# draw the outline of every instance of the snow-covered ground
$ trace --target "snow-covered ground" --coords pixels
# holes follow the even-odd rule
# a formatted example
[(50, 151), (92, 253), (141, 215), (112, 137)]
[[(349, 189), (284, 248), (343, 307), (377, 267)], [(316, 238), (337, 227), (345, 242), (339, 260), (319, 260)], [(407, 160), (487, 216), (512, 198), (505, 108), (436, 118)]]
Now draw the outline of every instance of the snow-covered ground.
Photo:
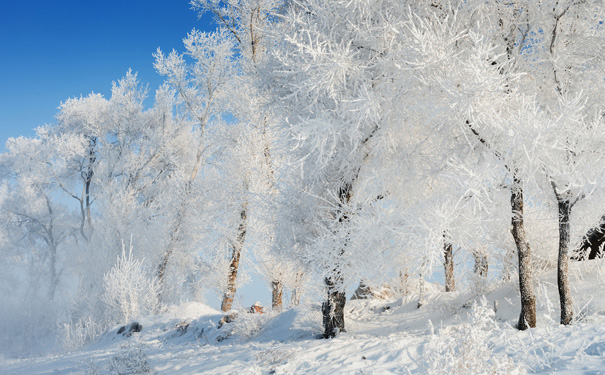
[(513, 328), (519, 313), (519, 301), (515, 283), (491, 288), (484, 298), (467, 293), (428, 292), (425, 305), (418, 309), (415, 296), (394, 300), (356, 300), (347, 302), (347, 331), (330, 340), (320, 339), (321, 328), (320, 305), (304, 305), (276, 314), (240, 314), (234, 322), (217, 329), (221, 313), (203, 304), (190, 303), (174, 308), (166, 314), (139, 320), (144, 330), (129, 337), (116, 333), (117, 327), (81, 349), (65, 355), (26, 359), (0, 359), (0, 374), (8, 375), (37, 374), (128, 374), (145, 373), (168, 374), (431, 374), (504, 374), (525, 373), (550, 374), (605, 374), (605, 280), (602, 260), (572, 264), (572, 282), (577, 320), (571, 327), (558, 325), (558, 302), (555, 270), (539, 276), (536, 281), (539, 328), (521, 332)]

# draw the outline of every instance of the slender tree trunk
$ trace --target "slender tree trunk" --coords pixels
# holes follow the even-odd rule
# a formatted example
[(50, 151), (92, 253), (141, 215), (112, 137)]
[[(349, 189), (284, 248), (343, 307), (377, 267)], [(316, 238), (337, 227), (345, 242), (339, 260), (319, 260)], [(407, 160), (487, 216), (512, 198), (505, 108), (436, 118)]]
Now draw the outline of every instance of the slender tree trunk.
[(292, 291), (291, 300), (291, 305), (293, 306), (297, 306), (300, 302), (302, 291), (302, 287), (303, 273), (301, 272), (297, 272), (296, 274), (295, 281), (295, 285)]
[(51, 302), (54, 298), (56, 290), (59, 280), (59, 272), (57, 272), (57, 249), (58, 245), (56, 239), (54, 235), (54, 223), (53, 210), (49, 198), (45, 194), (46, 203), (49, 215), (49, 221), (48, 226), (43, 226), (45, 230), (46, 234), (45, 241), (47, 243), (50, 254), (49, 269), (50, 276), (49, 295), (49, 299)]
[(482, 278), (487, 278), (489, 265), (488, 258), (486, 254), (479, 252), (475, 251), (477, 252), (473, 252), (474, 264), (474, 270), (473, 270), (475, 275)]
[(444, 260), (445, 282), (445, 291), (450, 292), (455, 291), (454, 262), (453, 259), (453, 248), (451, 244), (447, 242), (444, 242)]
[(291, 303), (292, 306), (298, 306), (300, 302), (301, 294), (301, 287), (297, 286), (292, 290)]
[(570, 231), (570, 225), (569, 220), (571, 212), (572, 206), (569, 200), (561, 200), (559, 194), (557, 194), (559, 216), (558, 220), (559, 232), (559, 242), (558, 263), (557, 274), (561, 313), (561, 324), (567, 325), (571, 324), (573, 317), (573, 307), (569, 283), (568, 273), (569, 255)]
[(50, 247), (50, 262), (49, 266), (50, 270), (49, 301), (53, 301), (58, 283), (59, 279), (59, 274), (57, 271), (57, 248), (55, 244), (51, 242)]
[(92, 203), (90, 197), (90, 189), (93, 173), (92, 169), (91, 171), (90, 169), (85, 185), (86, 207), (86, 214), (88, 223), (90, 230), (91, 234), (93, 229), (92, 223), (91, 206)]
[(343, 283), (341, 278), (335, 277), (337, 278), (326, 278), (325, 283), (327, 287), (328, 296), (327, 301), (322, 304), (322, 308), (324, 331), (323, 338), (330, 338), (334, 337), (341, 332), (345, 332), (344, 311), (346, 300), (346, 296), (343, 290)]
[(245, 203), (240, 215), (240, 222), (236, 240), (232, 245), (231, 259), (228, 274), (227, 289), (224, 294), (221, 306), (221, 310), (224, 312), (231, 310), (237, 286), (237, 277), (242, 248), (245, 240), (247, 229), (247, 204)]
[(399, 289), (399, 293), (404, 296), (407, 296), (409, 293), (409, 285), (408, 281), (409, 277), (408, 271), (409, 270), (405, 269), (405, 272), (400, 271), (399, 274), (399, 283), (400, 281)]
[(417, 308), (420, 308), (424, 305), (425, 301), (425, 284), (424, 275), (420, 274), (419, 277), (419, 292), (418, 299)]
[(94, 166), (96, 159), (95, 149), (97, 142), (97, 138), (91, 138), (89, 141), (88, 164), (88, 168), (85, 174), (84, 183), (85, 197), (86, 211), (86, 215), (89, 227), (89, 237), (92, 233), (93, 229), (92, 223), (91, 206), (92, 202), (91, 199), (90, 190), (92, 179), (94, 175)]
[(488, 257), (484, 252), (480, 251), (471, 251), (474, 259), (474, 264), (473, 271), (474, 275), (473, 280), (473, 286), (475, 293), (481, 294), (485, 293), (487, 285), (488, 265)]
[[(186, 183), (183, 197), (180, 204), (170, 235), (169, 242), (158, 267), (156, 275), (159, 283), (159, 293), (158, 298), (159, 302), (158, 309), (160, 309), (163, 302), (163, 290), (165, 282), (165, 275), (168, 264), (175, 247), (180, 240), (181, 234), (181, 227), (187, 212), (187, 208), (190, 203), (189, 198), (193, 187), (193, 183), (195, 180), (199, 171), (203, 154), (203, 135), (200, 138), (194, 166), (191, 172), (189, 179)], [(200, 127), (202, 135), (204, 134), (205, 120), (201, 120)]]
[(283, 286), (282, 282), (278, 280), (275, 280), (271, 282), (272, 292), (272, 310), (275, 311), (281, 311), (282, 309)]
[(536, 318), (535, 295), (533, 284), (533, 272), (531, 264), (531, 250), (525, 232), (523, 215), (523, 190), (522, 183), (518, 177), (514, 175), (514, 184), (511, 188), (512, 227), (511, 232), (515, 241), (518, 253), (519, 267), (519, 283), (521, 299), (521, 311), (517, 327), (519, 330), (523, 330), (536, 327)]
[[(187, 202), (186, 197), (181, 201), (181, 205), (177, 214), (174, 225), (170, 233), (169, 242), (157, 269), (156, 275), (159, 285), (158, 300), (159, 302), (158, 309), (161, 309), (164, 297), (165, 276), (168, 264), (175, 247), (179, 243), (181, 227), (186, 212)], [(188, 184), (186, 191), (188, 194), (190, 189)]]

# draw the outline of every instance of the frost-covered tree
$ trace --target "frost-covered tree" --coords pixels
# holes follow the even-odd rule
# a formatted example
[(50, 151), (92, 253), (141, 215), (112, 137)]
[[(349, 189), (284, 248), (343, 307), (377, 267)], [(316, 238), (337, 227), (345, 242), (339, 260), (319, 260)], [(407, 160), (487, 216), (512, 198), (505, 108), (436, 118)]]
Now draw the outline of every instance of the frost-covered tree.
[[(568, 324), (571, 320), (572, 309), (566, 274), (569, 243), (569, 219), (573, 205), (598, 185), (595, 172), (601, 158), (601, 149), (594, 143), (601, 125), (599, 99), (603, 91), (599, 84), (588, 85), (600, 71), (601, 51), (590, 47), (600, 38), (600, 4), (588, 2), (529, 2), (518, 1), (507, 4), (496, 2), (465, 2), (450, 8), (451, 17), (435, 17), (433, 21), (413, 32), (422, 47), (414, 49), (424, 58), (413, 61), (419, 69), (420, 83), (430, 83), (424, 88), (434, 87), (431, 97), (439, 103), (444, 103), (452, 114), (459, 113), (456, 122), (468, 132), (467, 136), (482, 146), (497, 159), (506, 170), (505, 184), (511, 189), (512, 227), (519, 257), (519, 272), (522, 301), (522, 311), (518, 327), (535, 326), (535, 300), (531, 279), (531, 251), (528, 243), (523, 217), (524, 184), (536, 182), (554, 192), (559, 213), (559, 276), (562, 322)], [(430, 50), (436, 46), (443, 55), (437, 60)], [(589, 86), (595, 90), (585, 95), (584, 88)]]
[[(284, 127), (300, 160), (302, 192), (311, 195), (306, 203), (314, 208), (299, 224), (307, 223), (306, 238), (301, 241), (315, 258), (316, 267), (323, 268), (329, 296), (324, 308), (327, 337), (343, 327), (344, 278), (359, 269), (356, 246), (361, 243), (384, 250), (391, 247), (386, 232), (368, 224), (391, 205), (397, 213), (384, 222), (397, 223), (406, 236), (399, 236), (399, 243), (422, 238), (427, 242), (420, 266), (429, 270), (437, 255), (449, 259), (451, 241), (464, 238), (464, 230), (455, 235), (456, 219), (463, 215), (468, 198), (487, 209), (494, 191), (504, 188), (509, 191), (512, 232), (519, 258), (519, 275), (522, 305), (518, 328), (535, 327), (535, 299), (532, 282), (532, 258), (524, 221), (524, 186), (553, 173), (547, 172), (555, 149), (546, 147), (547, 134), (564, 134), (549, 130), (563, 117), (549, 114), (552, 108), (570, 107), (539, 101), (529, 82), (536, 73), (547, 71), (552, 78), (554, 68), (542, 69), (543, 53), (552, 54), (551, 48), (538, 47), (549, 16), (528, 16), (531, 5), (476, 2), (396, 4), (387, 0), (372, 4), (341, 2), (304, 1), (291, 5), (285, 15), (276, 46), (266, 70), (276, 97), (276, 106), (284, 109)], [(448, 174), (454, 175), (459, 166), (482, 171), (477, 186), (464, 186), (457, 192), (443, 177)], [(589, 141), (591, 130), (578, 132), (585, 140), (575, 142), (596, 151)], [(420, 224), (407, 220), (402, 212), (414, 213)], [(593, 121), (583, 128), (596, 129)], [(365, 252), (375, 257), (381, 250)], [(579, 167), (580, 162), (572, 161), (573, 168)], [(384, 181), (387, 174), (395, 181)], [(478, 169), (471, 165), (485, 165)]]
[(604, 50), (595, 46), (601, 45), (605, 36), (603, 28), (603, 4), (599, 1), (562, 1), (533, 4), (517, 4), (518, 12), (528, 13), (524, 16), (532, 21), (526, 27), (533, 38), (525, 43), (527, 50), (522, 52), (519, 57), (524, 60), (523, 72), (527, 74), (527, 81), (523, 88), (535, 98), (538, 115), (531, 119), (535, 124), (530, 136), (538, 137), (530, 144), (523, 146), (530, 150), (530, 162), (543, 173), (554, 194), (558, 214), (559, 240), (557, 270), (562, 324), (570, 324), (573, 317), (572, 299), (568, 279), (569, 250), (571, 245), (571, 224), (572, 210), (578, 201), (593, 192), (596, 187), (602, 187), (602, 161), (604, 157), (600, 135), (603, 131), (603, 94), (605, 87), (602, 81)]
[[(158, 49), (155, 66), (159, 73), (166, 76), (167, 82), (178, 94), (180, 105), (186, 116), (195, 123), (193, 131), (195, 137), (194, 154), (182, 176), (182, 190), (180, 194), (180, 202), (177, 203), (178, 211), (175, 217), (163, 257), (159, 264), (157, 274), (159, 279), (163, 281), (172, 254), (181, 241), (187, 218), (197, 213), (191, 204), (197, 199), (202, 199), (196, 191), (196, 184), (201, 171), (208, 162), (209, 156), (208, 147), (218, 148), (222, 145), (212, 145), (208, 140), (209, 128), (216, 122), (220, 122), (227, 113), (225, 106), (231, 93), (235, 90), (235, 78), (237, 74), (234, 41), (226, 29), (220, 29), (214, 33), (205, 33), (193, 30), (184, 41), (187, 52), (181, 55), (175, 51), (166, 55)], [(245, 239), (247, 214), (245, 208), (240, 213), (239, 224), (235, 225), (232, 243), (233, 251), (239, 254)], [(238, 255), (234, 260), (239, 261)]]
[[(233, 119), (242, 125), (244, 139), (241, 145), (248, 163), (242, 163), (242, 173), (246, 180), (244, 184), (247, 190), (247, 201), (243, 203), (240, 216), (256, 226), (244, 225), (247, 229), (246, 237), (251, 237), (251, 249), (264, 266), (256, 268), (266, 277), (272, 279), (270, 283), (272, 290), (272, 305), (281, 306), (282, 289), (285, 281), (283, 277), (289, 267), (278, 242), (276, 242), (275, 224), (277, 208), (277, 197), (280, 193), (279, 170), (281, 157), (277, 145), (278, 139), (273, 128), (277, 120), (276, 114), (266, 105), (268, 101), (267, 93), (259, 88), (259, 67), (263, 62), (272, 47), (268, 33), (279, 20), (275, 15), (285, 3), (283, 0), (232, 0), (225, 1), (204, 0), (191, 0), (192, 8), (202, 14), (206, 12), (213, 14), (216, 23), (233, 37), (238, 58), (237, 62), (241, 73), (237, 78), (237, 91), (233, 92), (229, 112)], [(229, 270), (229, 289), (222, 300), (224, 309), (230, 308), (236, 288), (241, 250), (234, 246), (231, 257), (232, 264)]]
[[(306, 257), (325, 281), (327, 300), (323, 306), (325, 337), (331, 337), (344, 329), (345, 288), (351, 277), (360, 266), (361, 253), (350, 238), (358, 228), (353, 224), (362, 210), (382, 207), (387, 192), (381, 184), (366, 185), (366, 177), (373, 174), (374, 161), (390, 146), (388, 125), (396, 121), (390, 109), (392, 96), (382, 97), (387, 90), (396, 90), (390, 83), (384, 59), (392, 53), (396, 30), (394, 26), (405, 12), (403, 5), (384, 1), (372, 4), (364, 3), (306, 1), (290, 5), (278, 32), (280, 40), (266, 69), (276, 96), (276, 106), (283, 109), (283, 124), (298, 158), (302, 185), (297, 193), (309, 209), (300, 210), (297, 225), (305, 225), (306, 238), (299, 237), (299, 242), (307, 253)], [(366, 251), (365, 255), (376, 257), (376, 252)]]

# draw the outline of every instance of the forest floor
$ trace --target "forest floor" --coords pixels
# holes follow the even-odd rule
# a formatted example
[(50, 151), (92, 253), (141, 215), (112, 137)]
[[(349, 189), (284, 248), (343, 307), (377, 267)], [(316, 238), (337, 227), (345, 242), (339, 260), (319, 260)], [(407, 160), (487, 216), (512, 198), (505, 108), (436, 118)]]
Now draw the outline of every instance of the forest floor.
[(570, 275), (577, 317), (572, 326), (558, 325), (558, 297), (556, 285), (556, 270), (547, 271), (535, 278), (538, 314), (538, 328), (518, 332), (514, 327), (520, 310), (518, 292), (514, 282), (489, 288), (484, 297), (462, 292), (447, 293), (434, 291), (427, 294), (425, 304), (417, 308), (417, 295), (393, 300), (356, 300), (347, 302), (346, 325), (347, 331), (330, 340), (319, 339), (322, 331), (320, 304), (301, 305), (281, 313), (255, 314), (241, 313), (233, 322), (217, 328), (221, 313), (200, 303), (189, 303), (173, 308), (165, 314), (139, 320), (144, 330), (129, 337), (117, 333), (118, 326), (82, 348), (67, 354), (25, 359), (0, 358), (0, 375), (45, 374), (184, 374), (489, 374), (605, 374), (605, 261), (572, 263)]

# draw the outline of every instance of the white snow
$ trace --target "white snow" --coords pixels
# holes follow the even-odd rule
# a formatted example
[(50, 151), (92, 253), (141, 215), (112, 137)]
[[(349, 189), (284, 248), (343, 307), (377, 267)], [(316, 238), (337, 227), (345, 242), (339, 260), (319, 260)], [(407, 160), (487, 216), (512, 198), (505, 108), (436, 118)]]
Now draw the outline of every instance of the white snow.
[[(146, 373), (116, 368), (117, 364), (129, 360), (130, 366), (146, 366), (155, 374), (399, 374), (451, 373), (466, 374), (485, 373), (481, 366), (490, 365), (490, 373), (573, 374), (605, 374), (605, 264), (601, 260), (572, 264), (572, 284), (578, 319), (571, 327), (557, 324), (559, 312), (555, 270), (548, 271), (537, 278), (538, 328), (519, 332), (513, 327), (519, 314), (519, 305), (516, 282), (493, 287), (483, 297), (464, 293), (428, 292), (424, 307), (417, 308), (416, 295), (394, 300), (355, 300), (347, 302), (347, 332), (329, 340), (319, 338), (322, 331), (320, 304), (308, 304), (289, 309), (281, 313), (250, 314), (241, 311), (235, 321), (217, 329), (222, 313), (201, 303), (186, 303), (158, 316), (150, 316), (140, 320), (144, 330), (128, 338), (117, 334), (118, 326), (77, 351), (68, 354), (26, 359), (0, 359), (0, 374), (8, 375), (75, 374), (127, 374)], [(495, 301), (498, 312), (492, 314)], [(466, 357), (465, 362), (455, 360)]]

